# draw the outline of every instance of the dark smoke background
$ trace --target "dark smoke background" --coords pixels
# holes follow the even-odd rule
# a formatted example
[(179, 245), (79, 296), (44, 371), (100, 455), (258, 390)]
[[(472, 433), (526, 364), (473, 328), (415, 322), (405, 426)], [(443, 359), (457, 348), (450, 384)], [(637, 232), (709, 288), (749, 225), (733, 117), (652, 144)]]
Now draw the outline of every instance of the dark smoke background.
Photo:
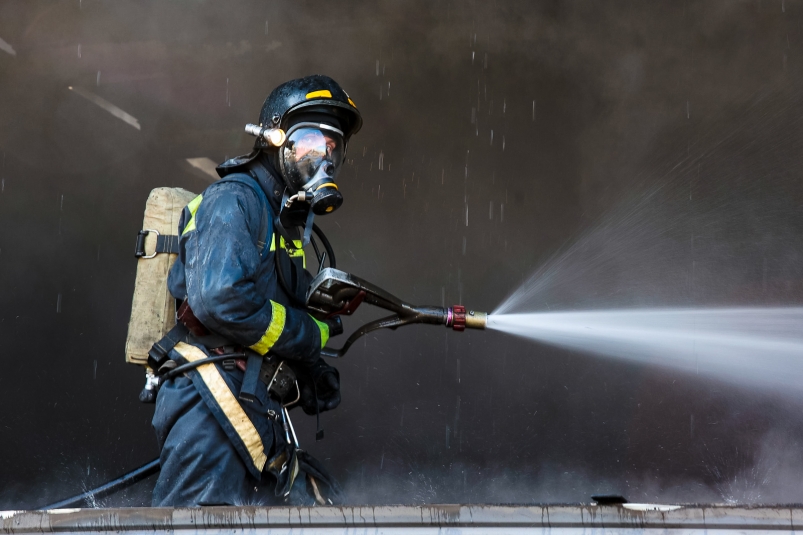
[[(123, 354), (136, 263), (132, 251), (148, 191), (157, 186), (178, 186), (199, 192), (212, 180), (185, 160), (204, 156), (216, 161), (247, 152), (252, 141), (242, 131), (273, 87), (289, 78), (325, 72), (343, 85), (363, 112), (365, 127), (353, 140), (340, 182), (346, 201), (341, 211), (320, 221), (338, 251), (339, 266), (414, 302), (465, 305), (490, 311), (552, 255), (630, 206), (649, 202), (630, 232), (649, 226), (650, 248), (628, 248), (604, 232), (596, 232), (622, 249), (599, 278), (589, 269), (574, 287), (531, 309), (644, 305), (776, 305), (800, 303), (803, 294), (801, 264), (803, 130), (801, 5), (790, 1), (679, 2), (253, 1), (4, 0), (0, 5), (0, 352), (0, 508), (32, 508), (95, 486), (158, 455), (150, 423), (153, 407), (136, 401), (144, 376)], [(621, 493), (633, 501), (794, 502), (803, 500), (799, 392), (770, 391), (548, 347), (490, 332), (453, 333), (430, 326), (368, 336), (340, 364), (345, 399), (337, 411), (323, 416), (327, 439), (314, 443), (314, 421), (298, 421), (302, 442), (343, 480), (352, 503), (589, 501), (593, 493)], [(98, 505), (147, 505), (153, 480)], [(100, 96), (138, 119), (138, 130), (82, 96), (80, 91)]]

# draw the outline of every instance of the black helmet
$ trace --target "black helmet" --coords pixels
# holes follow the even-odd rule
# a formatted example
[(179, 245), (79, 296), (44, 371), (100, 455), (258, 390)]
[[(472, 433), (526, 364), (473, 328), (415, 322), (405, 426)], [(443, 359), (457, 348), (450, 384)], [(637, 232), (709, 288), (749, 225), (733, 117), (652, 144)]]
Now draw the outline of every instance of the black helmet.
[[(345, 141), (360, 130), (362, 123), (362, 118), (355, 104), (344, 90), (332, 78), (322, 75), (313, 75), (288, 81), (276, 87), (264, 101), (259, 118), (260, 126), (268, 128), (280, 128), (287, 131), (289, 116), (303, 113), (326, 114), (335, 119), (343, 132)], [(267, 148), (270, 146), (259, 136), (255, 148)]]

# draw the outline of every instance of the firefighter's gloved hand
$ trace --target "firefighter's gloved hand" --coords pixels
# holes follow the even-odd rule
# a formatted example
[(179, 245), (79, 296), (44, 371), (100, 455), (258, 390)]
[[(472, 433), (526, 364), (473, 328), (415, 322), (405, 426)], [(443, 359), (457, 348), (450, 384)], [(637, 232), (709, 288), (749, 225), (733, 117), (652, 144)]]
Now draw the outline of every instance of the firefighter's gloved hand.
[(311, 316), (320, 329), (321, 340), (321, 348), (325, 347), (330, 337), (336, 336), (343, 333), (343, 326), (341, 318), (339, 316), (335, 316), (323, 320), (319, 320)]
[(329, 328), (329, 338), (342, 334), (344, 330), (341, 318), (337, 315), (334, 316), (329, 318), (323, 321), (325, 322)]
[(317, 395), (317, 406), (318, 412), (324, 412), (336, 408), (341, 400), (340, 392), (339, 373), (337, 369), (328, 364), (320, 357), (315, 363), (308, 368), (307, 373), (299, 374), (299, 384), (301, 392), (301, 405), (305, 413), (309, 415), (316, 415), (316, 393)]

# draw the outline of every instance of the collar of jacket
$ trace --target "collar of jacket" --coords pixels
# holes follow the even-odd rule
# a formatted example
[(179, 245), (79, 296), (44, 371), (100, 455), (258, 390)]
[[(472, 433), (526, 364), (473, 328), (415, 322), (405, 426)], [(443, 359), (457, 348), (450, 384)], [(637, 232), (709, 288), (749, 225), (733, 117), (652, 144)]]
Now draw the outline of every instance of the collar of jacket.
[(280, 208), (282, 193), (284, 188), (280, 180), (277, 178), (278, 174), (266, 156), (261, 153), (255, 158), (248, 162), (247, 169), (256, 177), (259, 184), (265, 194), (274, 213), (278, 213)]
[(262, 150), (255, 150), (248, 154), (235, 157), (223, 162), (215, 168), (221, 178), (233, 173), (243, 172), (254, 176), (268, 199), (274, 213), (278, 213), (284, 188), (277, 172)]

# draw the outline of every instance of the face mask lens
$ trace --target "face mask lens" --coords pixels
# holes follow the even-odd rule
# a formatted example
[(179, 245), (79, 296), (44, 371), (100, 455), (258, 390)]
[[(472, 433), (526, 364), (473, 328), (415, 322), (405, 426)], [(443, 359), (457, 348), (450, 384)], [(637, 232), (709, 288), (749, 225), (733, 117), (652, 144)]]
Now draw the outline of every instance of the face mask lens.
[(336, 176), (343, 159), (344, 145), (342, 136), (336, 132), (325, 129), (305, 126), (290, 131), (284, 146), (280, 149), (282, 170), (286, 179), (297, 188), (307, 184), (316, 174), (323, 164), (327, 175), (333, 180)]

